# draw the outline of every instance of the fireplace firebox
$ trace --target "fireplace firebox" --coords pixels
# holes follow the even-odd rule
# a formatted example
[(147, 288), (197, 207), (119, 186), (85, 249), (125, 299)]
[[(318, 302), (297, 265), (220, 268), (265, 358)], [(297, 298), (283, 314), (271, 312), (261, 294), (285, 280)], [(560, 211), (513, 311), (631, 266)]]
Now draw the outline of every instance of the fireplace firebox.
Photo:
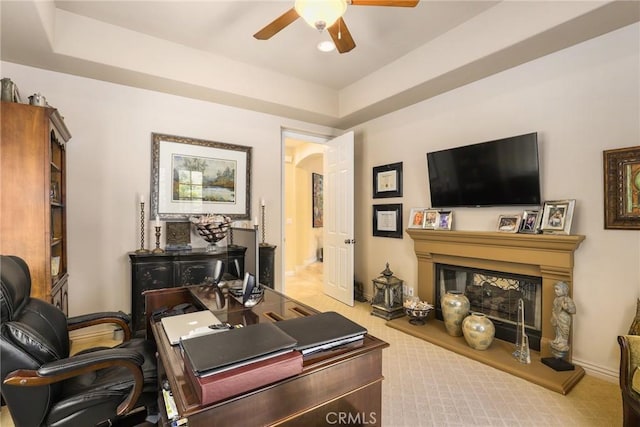
[(517, 334), (518, 300), (523, 299), (525, 310), (525, 326), (530, 348), (540, 351), (542, 315), (542, 281), (540, 277), (520, 275), (481, 269), (443, 264), (436, 264), (436, 318), (443, 321), (441, 306), (439, 302), (442, 295), (448, 291), (455, 290), (463, 292), (470, 302), (470, 311), (483, 313), (491, 319), (496, 329), (496, 338), (515, 343)]

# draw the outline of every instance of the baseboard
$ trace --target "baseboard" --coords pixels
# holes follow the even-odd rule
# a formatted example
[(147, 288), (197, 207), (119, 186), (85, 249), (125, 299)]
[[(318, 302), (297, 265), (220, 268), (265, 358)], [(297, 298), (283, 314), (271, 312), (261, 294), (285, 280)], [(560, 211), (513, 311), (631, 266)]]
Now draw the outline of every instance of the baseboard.
[(613, 370), (596, 365), (588, 362), (573, 358), (572, 362), (580, 366), (584, 369), (586, 374), (603, 380), (608, 382), (615, 383), (619, 383), (619, 373), (617, 370)]

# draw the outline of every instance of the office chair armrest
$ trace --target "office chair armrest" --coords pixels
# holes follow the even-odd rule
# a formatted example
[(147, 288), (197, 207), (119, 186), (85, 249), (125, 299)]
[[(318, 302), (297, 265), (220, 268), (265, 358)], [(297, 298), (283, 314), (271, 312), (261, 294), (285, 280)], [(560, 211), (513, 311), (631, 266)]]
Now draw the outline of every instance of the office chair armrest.
[(122, 416), (133, 409), (142, 392), (144, 379), (141, 367), (144, 362), (144, 357), (134, 350), (117, 348), (96, 351), (66, 358), (42, 365), (38, 370), (17, 370), (10, 373), (5, 379), (3, 384), (18, 386), (39, 386), (53, 384), (70, 378), (113, 366), (120, 366), (129, 370), (134, 380), (134, 385), (126, 399), (118, 405), (117, 414)]
[(130, 316), (123, 312), (119, 311), (117, 312), (100, 312), (81, 315), (67, 318), (68, 331), (75, 330), (100, 324), (114, 324), (121, 328), (124, 332), (124, 341), (128, 341), (131, 337)]

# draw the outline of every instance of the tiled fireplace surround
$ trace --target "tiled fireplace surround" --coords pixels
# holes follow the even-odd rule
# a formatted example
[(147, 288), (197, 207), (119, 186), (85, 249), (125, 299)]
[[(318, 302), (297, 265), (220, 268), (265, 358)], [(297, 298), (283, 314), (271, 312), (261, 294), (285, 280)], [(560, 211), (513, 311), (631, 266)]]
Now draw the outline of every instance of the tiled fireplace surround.
[[(532, 352), (532, 365), (522, 365), (510, 356), (514, 344), (496, 340), (489, 351), (478, 351), (468, 348), (462, 338), (447, 337), (441, 322), (432, 318), (422, 330), (420, 326), (408, 327), (399, 319), (388, 323), (392, 326), (483, 362), (564, 394), (585, 374), (578, 365), (575, 371), (565, 372), (556, 372), (541, 364), (540, 358), (551, 356), (549, 345), (556, 335), (550, 321), (555, 294), (553, 288), (556, 282), (563, 281), (568, 284), (572, 296), (574, 253), (585, 236), (571, 235), (518, 234), (494, 232), (447, 231), (408, 229), (408, 233), (414, 241), (414, 248), (418, 261), (418, 296), (423, 300), (434, 302), (436, 293), (436, 264), (445, 264), (538, 277), (542, 278), (542, 335), (540, 352)], [(549, 378), (549, 383), (544, 378), (539, 382), (534, 379), (541, 376)]]

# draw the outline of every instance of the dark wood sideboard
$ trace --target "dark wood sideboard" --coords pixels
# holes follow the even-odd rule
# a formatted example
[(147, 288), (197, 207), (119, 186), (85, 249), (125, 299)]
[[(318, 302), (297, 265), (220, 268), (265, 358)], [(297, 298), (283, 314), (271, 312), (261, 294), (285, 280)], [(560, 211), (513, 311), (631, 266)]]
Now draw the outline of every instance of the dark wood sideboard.
[(245, 265), (244, 267), (246, 247), (231, 245), (214, 252), (208, 252), (204, 249), (196, 249), (185, 251), (170, 251), (158, 254), (133, 252), (128, 254), (131, 262), (131, 303), (132, 331), (145, 331), (145, 305), (143, 292), (149, 290), (202, 284), (213, 275), (215, 263), (218, 259), (222, 260), (226, 277), (230, 276), (240, 278), (244, 277)]
[[(168, 380), (179, 415), (187, 419), (189, 427), (204, 426), (273, 426), (330, 425), (349, 418), (352, 424), (378, 426), (382, 424), (382, 350), (389, 345), (385, 342), (367, 334), (361, 347), (343, 348), (305, 357), (301, 374), (241, 395), (208, 405), (201, 404), (186, 374), (180, 346), (170, 346), (160, 322), (154, 322), (148, 314), (159, 307), (188, 302), (204, 309), (210, 309), (220, 320), (235, 324), (247, 325), (260, 322), (269, 322), (316, 314), (314, 309), (267, 288), (261, 303), (249, 309), (227, 296), (222, 301), (217, 300), (218, 295), (206, 286), (191, 286), (145, 292), (148, 327), (157, 344), (159, 381)], [(167, 417), (161, 392), (158, 400), (162, 417), (158, 425), (167, 426), (171, 424)]]

